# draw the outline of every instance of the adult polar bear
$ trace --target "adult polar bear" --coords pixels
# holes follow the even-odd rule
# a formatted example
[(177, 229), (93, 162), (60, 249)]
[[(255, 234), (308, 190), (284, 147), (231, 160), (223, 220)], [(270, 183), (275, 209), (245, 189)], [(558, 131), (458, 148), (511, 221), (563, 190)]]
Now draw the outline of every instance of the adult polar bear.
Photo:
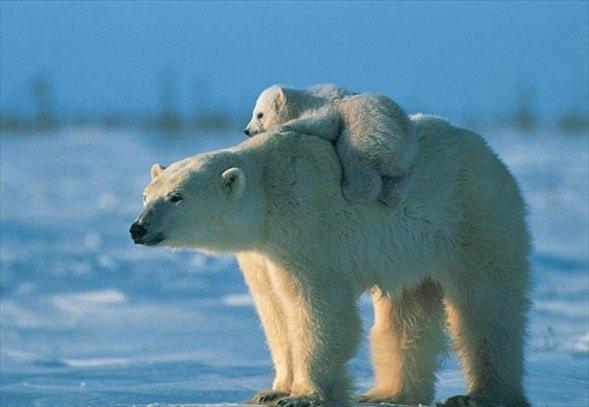
[(523, 344), (529, 280), (528, 263), (529, 241), (524, 219), (524, 204), (512, 175), (478, 135), (455, 127), (442, 120), (419, 115), (413, 117), (421, 146), (409, 179), (406, 200), (395, 209), (379, 204), (357, 204), (346, 201), (341, 194), (339, 165), (331, 143), (318, 138), (291, 133), (263, 133), (234, 148), (192, 157), (174, 164), (165, 170), (157, 165), (152, 168), (152, 181), (145, 190), (145, 209), (130, 230), (136, 243), (236, 253), (265, 329), (277, 375), (271, 390), (257, 394), (258, 401), (278, 400), (280, 406), (310, 406), (321, 400), (344, 402), (352, 387), (344, 364), (353, 356), (360, 338), (361, 326), (357, 308), (359, 294), (373, 288), (375, 323), (371, 335), (375, 385), (362, 400), (412, 404), (432, 402), (438, 358), (444, 347), (444, 319), (446, 319), (467, 378), (469, 395), (450, 398), (446, 405), (527, 405), (522, 386), (523, 366)]

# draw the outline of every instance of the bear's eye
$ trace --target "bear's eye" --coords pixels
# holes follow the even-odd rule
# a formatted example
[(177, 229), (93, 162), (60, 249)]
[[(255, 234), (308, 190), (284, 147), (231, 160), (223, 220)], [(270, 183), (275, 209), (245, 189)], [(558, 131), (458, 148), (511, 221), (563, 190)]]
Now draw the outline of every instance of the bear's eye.
[(183, 199), (181, 195), (177, 193), (174, 194), (170, 196), (170, 201), (174, 203), (176, 203), (182, 200)]
[(144, 203), (148, 200), (147, 199), (146, 195), (144, 195), (142, 196), (143, 200), (143, 204)]
[(263, 116), (263, 112), (262, 114), (261, 112), (257, 114), (257, 119), (261, 119)]

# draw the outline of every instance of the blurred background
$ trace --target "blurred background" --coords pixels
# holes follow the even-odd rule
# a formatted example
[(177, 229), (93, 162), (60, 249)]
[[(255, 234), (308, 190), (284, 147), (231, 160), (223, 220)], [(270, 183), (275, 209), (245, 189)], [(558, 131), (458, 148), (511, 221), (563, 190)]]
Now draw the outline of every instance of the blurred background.
[[(534, 405), (586, 406), (589, 401), (589, 10), (588, 2), (419, 2), (415, 3), (351, 2), (298, 3), (248, 2), (5, 2), (0, 2), (0, 228), (0, 401), (2, 406), (137, 405), (172, 403), (235, 402), (249, 398), (255, 390), (271, 386), (272, 367), (253, 306), (233, 258), (133, 246), (126, 231), (141, 207), (141, 192), (149, 179), (149, 167), (155, 162), (166, 164), (198, 152), (230, 146), (243, 140), (242, 132), (259, 91), (276, 82), (300, 88), (329, 81), (355, 91), (375, 91), (390, 96), (408, 111), (438, 115), (481, 133), (516, 175), (529, 205), (529, 222), (534, 240), (533, 269), (534, 289), (527, 357), (527, 391)], [(444, 358), (437, 394), (438, 399), (466, 391), (456, 360), (450, 355)], [(351, 365), (361, 392), (371, 385), (366, 340)], [(370, 303), (364, 298), (360, 304), (367, 330), (372, 320)]]

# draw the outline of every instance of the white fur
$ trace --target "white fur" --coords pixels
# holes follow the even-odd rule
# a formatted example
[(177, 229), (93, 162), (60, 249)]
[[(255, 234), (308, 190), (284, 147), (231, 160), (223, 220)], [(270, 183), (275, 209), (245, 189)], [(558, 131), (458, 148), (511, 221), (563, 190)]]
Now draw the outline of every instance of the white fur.
[(336, 150), (343, 169), (343, 181), (342, 190), (346, 199), (358, 202), (370, 202), (378, 199), (385, 204), (394, 205), (400, 200), (402, 191), (399, 180), (410, 170), (416, 156), (418, 144), (413, 124), (402, 109), (387, 97), (368, 93), (358, 94), (351, 93), (332, 85), (321, 85), (305, 90), (299, 90), (273, 86), (263, 91), (256, 102), (251, 119), (246, 128), (247, 134), (253, 135), (270, 130), (280, 125), (282, 130), (289, 130), (301, 133), (315, 135), (335, 142)]
[[(362, 400), (430, 404), (434, 396), (435, 374), (443, 344), (445, 318), (448, 324), (467, 379), (470, 395), (451, 400), (449, 405), (526, 405), (523, 389), (523, 345), (529, 281), (528, 262), (529, 245), (524, 204), (512, 175), (477, 134), (454, 127), (442, 120), (419, 115), (412, 117), (421, 145), (413, 168), (407, 178), (407, 198), (393, 210), (378, 204), (357, 204), (344, 199), (340, 192), (341, 173), (334, 150), (326, 140), (293, 133), (269, 133), (259, 135), (234, 148), (182, 160), (159, 173), (146, 189), (147, 203), (142, 217), (150, 233), (164, 233), (164, 245), (236, 253), (262, 320), (277, 372), (272, 391), (261, 393), (261, 400), (290, 395), (281, 401), (287, 405), (306, 405), (318, 400), (342, 401), (348, 397), (352, 385), (344, 364), (354, 355), (362, 331), (356, 303), (361, 293), (372, 288), (376, 316), (371, 338), (376, 385)], [(232, 193), (240, 188), (226, 188), (222, 175), (228, 168), (240, 168), (245, 185), (241, 193)], [(166, 197), (176, 190), (185, 196), (177, 205), (166, 204)]]

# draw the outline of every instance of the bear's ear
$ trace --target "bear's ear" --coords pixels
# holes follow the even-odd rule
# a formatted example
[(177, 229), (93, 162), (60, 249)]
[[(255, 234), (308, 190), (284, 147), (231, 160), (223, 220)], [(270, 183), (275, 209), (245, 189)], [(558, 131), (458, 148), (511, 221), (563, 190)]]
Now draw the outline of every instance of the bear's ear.
[(237, 198), (240, 197), (245, 189), (246, 184), (246, 180), (245, 173), (241, 169), (236, 167), (232, 167), (224, 171), (221, 176), (222, 180), (223, 187), (225, 191), (229, 196)]
[(163, 171), (167, 168), (162, 166), (161, 165), (156, 163), (151, 168), (151, 179), (153, 180), (158, 177), (161, 173)]
[(275, 99), (275, 103), (277, 108), (280, 109), (284, 108), (286, 105), (287, 99), (286, 101), (286, 96), (285, 91), (281, 86), (277, 86), (276, 88)]

